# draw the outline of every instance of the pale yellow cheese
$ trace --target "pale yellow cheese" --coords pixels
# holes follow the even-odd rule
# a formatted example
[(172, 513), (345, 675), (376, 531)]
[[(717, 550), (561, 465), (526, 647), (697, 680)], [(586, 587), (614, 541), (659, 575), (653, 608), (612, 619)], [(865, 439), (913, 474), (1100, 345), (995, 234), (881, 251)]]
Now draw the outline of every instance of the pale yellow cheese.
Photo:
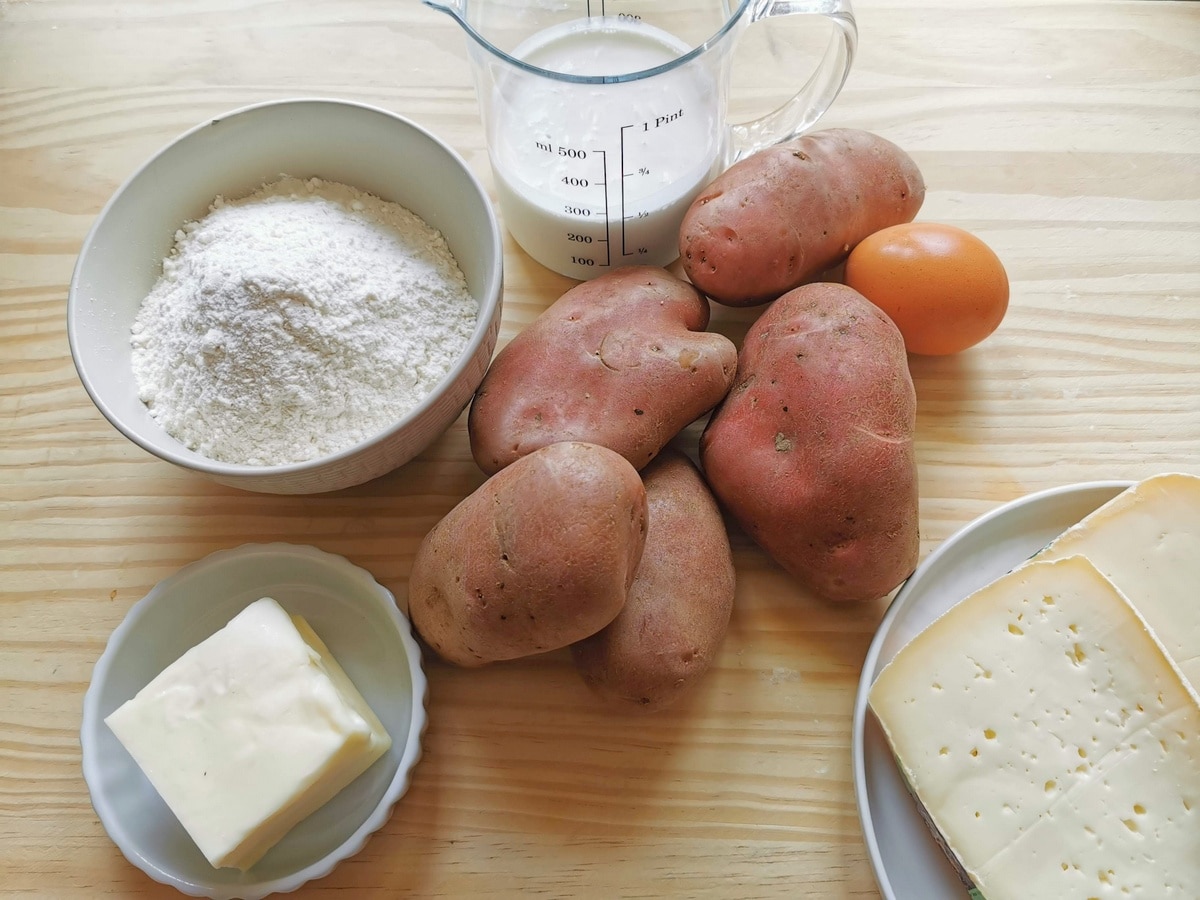
[(1034, 559), (1055, 559), (1082, 553), (1119, 588), (1146, 620), (1194, 688), (1200, 689), (1200, 476), (1172, 473), (1151, 477), (1126, 490), (1056, 539)]
[(869, 692), (869, 705), (883, 727), (902, 772), (948, 846), (986, 900), (1060, 900), (1064, 898), (1200, 898), (1200, 701), (1131, 605), (1085, 557), (1028, 563), (960, 602), (902, 649), (881, 673)]
[(246, 608), (219, 631), (184, 654), (105, 720), (213, 867), (250, 868), (292, 828), (347, 786), (390, 748), (392, 739), (323, 643), (301, 617), (292, 618), (271, 598), (262, 598)]

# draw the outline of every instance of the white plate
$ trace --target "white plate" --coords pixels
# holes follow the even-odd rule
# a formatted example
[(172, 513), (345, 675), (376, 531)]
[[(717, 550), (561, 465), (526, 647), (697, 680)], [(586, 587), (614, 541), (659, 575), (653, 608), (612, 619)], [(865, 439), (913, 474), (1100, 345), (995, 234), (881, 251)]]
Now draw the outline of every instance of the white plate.
[[(113, 634), (97, 663), (84, 702), (81, 736), (84, 775), (99, 819), (127, 859), (156, 880), (194, 896), (252, 899), (295, 889), (307, 881), (327, 875), (337, 863), (359, 851), (368, 837), (386, 822), (396, 801), (406, 792), (420, 749), (425, 722), (426, 682), (418, 646), (392, 595), (367, 572), (343, 558), (309, 547), (276, 543), (244, 546), (211, 554), (158, 584), (134, 606)], [(187, 650), (215, 632), (249, 604), (265, 595), (275, 598), (288, 612), (305, 616), (386, 727), (394, 742), (389, 752), (335, 798), (295, 828), (247, 873), (211, 867), (103, 719)]]
[(881, 728), (867, 710), (867, 694), (872, 683), (898, 651), (952, 605), (1022, 563), (1068, 528), (1133, 484), (1127, 481), (1108, 481), (1072, 485), (1032, 494), (1006, 504), (972, 522), (949, 539), (923, 562), (900, 590), (884, 616), (865, 658), (853, 714), (853, 773), (859, 816), (872, 866), (884, 900), (963, 900), (967, 893), (961, 880), (934, 840), (902, 781)]

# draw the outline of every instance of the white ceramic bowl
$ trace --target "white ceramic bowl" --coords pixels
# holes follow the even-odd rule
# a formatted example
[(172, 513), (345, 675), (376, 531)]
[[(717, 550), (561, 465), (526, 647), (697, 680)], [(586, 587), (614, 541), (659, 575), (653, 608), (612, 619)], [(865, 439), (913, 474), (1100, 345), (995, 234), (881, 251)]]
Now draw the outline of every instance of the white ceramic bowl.
[[(68, 336), (78, 375), (97, 407), (123, 435), (158, 457), (231, 486), (258, 492), (297, 494), (337, 490), (370, 480), (411, 460), (453, 424), (479, 385), (494, 350), (500, 321), (503, 259), (500, 229), (485, 190), (455, 151), (413, 122), (378, 108), (338, 100), (298, 99), (251, 106), (211, 119), (176, 139), (147, 162), (110, 198), (84, 242), (68, 292)], [(140, 304), (156, 282), (179, 226), (203, 216), (216, 196), (240, 197), (284, 174), (344, 183), (407, 207), (443, 233), (481, 310), (467, 349), (447, 376), (419, 406), (375, 437), (339, 453), (302, 463), (265, 467), (217, 462), (194, 452), (166, 433), (139, 399), (131, 364), (130, 328)]]
[[(84, 702), (81, 735), (83, 774), (100, 821), (126, 858), (156, 880), (194, 896), (254, 900), (275, 892), (286, 892), (327, 874), (341, 861), (359, 851), (369, 836), (382, 826), (409, 785), (426, 723), (427, 686), (418, 646), (393, 597), (365, 571), (340, 557), (309, 547), (277, 543), (244, 546), (211, 554), (158, 584), (134, 606), (112, 636), (96, 665)], [(388, 730), (394, 743), (388, 753), (331, 801), (293, 829), (249, 872), (212, 868), (131, 757), (102, 720), (183, 653), (225, 625), (237, 613), (262, 596), (273, 596), (288, 612), (305, 616)]]
[(1128, 481), (1104, 481), (1070, 485), (1035, 493), (1009, 502), (970, 523), (946, 541), (920, 565), (897, 594), (881, 622), (864, 662), (853, 712), (852, 763), (856, 799), (868, 855), (884, 900), (963, 900), (967, 891), (920, 815), (895, 764), (883, 730), (869, 713), (867, 701), (871, 685), (899, 650), (957, 602), (1024, 562), (1064, 531), (1133, 484)]

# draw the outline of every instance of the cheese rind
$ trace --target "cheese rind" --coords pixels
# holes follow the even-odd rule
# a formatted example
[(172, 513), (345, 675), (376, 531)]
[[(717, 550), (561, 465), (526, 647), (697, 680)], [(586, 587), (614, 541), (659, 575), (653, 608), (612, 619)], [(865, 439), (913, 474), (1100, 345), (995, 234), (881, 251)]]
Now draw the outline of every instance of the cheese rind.
[(263, 598), (247, 607), (220, 630), (179, 658), (105, 720), (213, 867), (250, 868), (293, 827), (347, 786), (390, 748), (392, 739), (325, 646), (302, 618), (292, 619), (272, 598)]
[(1169, 472), (1146, 479), (1118, 495), (1053, 541), (1034, 559), (1057, 559), (1076, 554), (1085, 555), (1130, 601), (1154, 631), (1192, 686), (1200, 691), (1200, 476)]
[(869, 692), (869, 704), (882, 726), (907, 781), (958, 862), (987, 900), (1087, 897), (1195, 898), (1200, 895), (1200, 702), (1133, 607), (1087, 559), (1075, 555), (1062, 560), (1028, 563), (960, 602), (902, 649), (882, 672)]

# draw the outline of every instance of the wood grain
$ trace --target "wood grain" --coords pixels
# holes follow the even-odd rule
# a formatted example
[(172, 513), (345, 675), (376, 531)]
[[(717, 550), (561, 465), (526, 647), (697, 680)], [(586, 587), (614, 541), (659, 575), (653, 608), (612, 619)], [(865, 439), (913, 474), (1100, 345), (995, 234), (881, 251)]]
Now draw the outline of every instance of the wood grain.
[[(417, 119), (456, 147), (489, 188), (491, 180), (461, 35), (449, 19), (411, 0), (192, 0), (95, 3), (78, 0), (0, 1), (0, 624), (0, 893), (52, 898), (173, 896), (122, 859), (96, 819), (80, 771), (79, 712), (93, 664), (127, 609), (157, 581), (208, 552), (249, 541), (290, 540), (348, 556), (401, 596), (415, 549), (429, 526), (479, 483), (462, 420), (413, 464), (365, 486), (327, 496), (294, 498), (247, 495), (178, 471), (131, 446), (97, 413), (77, 379), (66, 342), (64, 304), (76, 252), (101, 205), (150, 153), (206, 116), (265, 99), (320, 94), (372, 102)], [(1011, 313), (992, 339), (954, 359), (910, 359), (917, 390), (923, 553), (974, 517), (1027, 492), (1070, 482), (1200, 470), (1200, 5), (1166, 2), (857, 0), (862, 43), (851, 78), (824, 124), (870, 128), (900, 143), (919, 161), (931, 190), (921, 217), (970, 227), (996, 248), (1012, 278)], [(472, 672), (430, 661), (431, 727), (411, 791), (364, 852), (297, 897), (876, 897), (857, 819), (850, 776), (850, 715), (859, 668), (885, 603), (835, 609), (809, 598), (735, 530), (738, 591), (732, 627), (715, 669), (683, 704), (652, 718), (626, 719), (596, 706), (561, 653)], [(507, 241), (504, 342), (572, 283), (537, 266)], [(787, 60), (743, 52), (736, 109), (752, 110), (787, 94)], [(738, 340), (757, 312), (716, 309), (713, 327)]]

